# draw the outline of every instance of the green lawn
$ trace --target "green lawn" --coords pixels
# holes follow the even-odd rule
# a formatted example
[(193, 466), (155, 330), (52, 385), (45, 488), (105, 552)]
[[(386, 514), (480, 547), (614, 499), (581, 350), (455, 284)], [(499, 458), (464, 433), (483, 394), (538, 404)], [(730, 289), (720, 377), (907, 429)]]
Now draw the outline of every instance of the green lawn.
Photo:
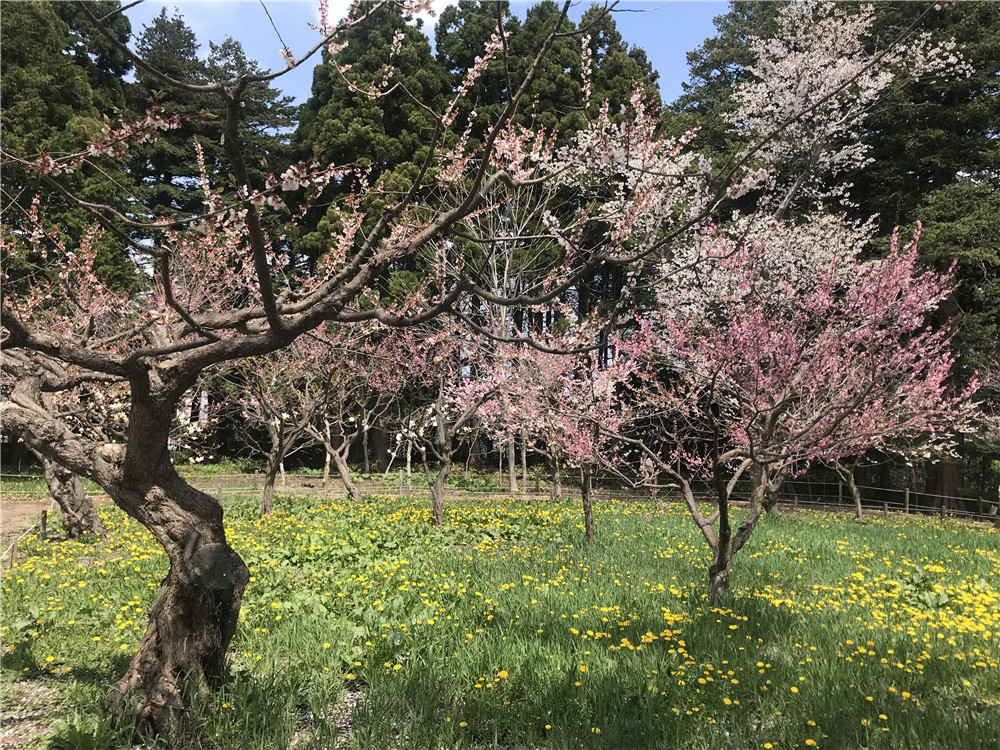
[[(996, 750), (1000, 745), (1000, 532), (951, 522), (896, 516), (859, 525), (845, 517), (798, 513), (766, 518), (736, 561), (732, 599), (715, 603), (704, 598), (708, 552), (682, 508), (612, 502), (597, 505), (598, 546), (586, 548), (577, 502), (480, 501), (448, 504), (444, 529), (431, 529), (428, 502), (378, 497), (361, 504), (283, 497), (270, 519), (256, 519), (256, 498), (232, 503), (227, 514), (230, 538), (252, 569), (241, 626), (231, 648), (231, 680), (212, 702), (196, 709), (207, 747), (226, 749), (304, 747), (411, 748), (940, 748)], [(128, 747), (120, 730), (97, 717), (100, 697), (125, 666), (142, 633), (144, 613), (165, 570), (165, 559), (149, 535), (112, 506), (100, 507), (111, 537), (105, 541), (51, 543), (30, 537), (21, 547), (20, 564), (2, 582), (4, 702), (42, 685), (60, 717), (48, 742), (54, 747)]]

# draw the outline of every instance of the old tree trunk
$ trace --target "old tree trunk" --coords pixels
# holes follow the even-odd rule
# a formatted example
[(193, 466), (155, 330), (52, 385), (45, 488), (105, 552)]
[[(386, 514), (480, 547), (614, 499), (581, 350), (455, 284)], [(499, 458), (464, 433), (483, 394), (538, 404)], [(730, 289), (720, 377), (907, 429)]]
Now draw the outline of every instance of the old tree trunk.
[(147, 628), (128, 671), (106, 697), (109, 706), (133, 708), (140, 728), (173, 738), (184, 729), (191, 690), (207, 691), (218, 685), (224, 676), (226, 651), (236, 630), (242, 596), (250, 576), (247, 567), (227, 541), (223, 525), (223, 509), (215, 499), (185, 482), (174, 470), (166, 443), (176, 397), (184, 391), (182, 385), (160, 386), (156, 393), (147, 378), (132, 380), (132, 402), (126, 446), (98, 444), (74, 434), (68, 427), (36, 407), (31, 398), (19, 398), (18, 388), (3, 408), (4, 425), (23, 438), (28, 447), (99, 484), (118, 506), (148, 529), (164, 549), (170, 565), (150, 609)]
[(74, 539), (86, 534), (105, 535), (106, 531), (96, 513), (92, 499), (86, 495), (80, 476), (41, 453), (36, 454), (42, 463), (44, 476), (52, 498), (61, 511), (62, 525), (67, 538)]

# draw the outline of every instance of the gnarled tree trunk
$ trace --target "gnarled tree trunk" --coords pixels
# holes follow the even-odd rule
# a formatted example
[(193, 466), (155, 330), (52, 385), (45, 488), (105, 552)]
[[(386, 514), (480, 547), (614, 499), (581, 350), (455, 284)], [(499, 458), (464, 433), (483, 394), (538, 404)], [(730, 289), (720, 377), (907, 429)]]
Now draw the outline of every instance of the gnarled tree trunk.
[(128, 670), (107, 696), (108, 704), (115, 707), (133, 706), (140, 726), (173, 738), (188, 710), (190, 690), (211, 691), (224, 679), (226, 652), (237, 627), (242, 596), (249, 579), (249, 571), (240, 556), (228, 545), (223, 526), (223, 507), (213, 498), (183, 481), (169, 466), (160, 468), (155, 477), (129, 487), (124, 485), (108, 490), (115, 502), (149, 529), (166, 550), (171, 566), (149, 611), (147, 629)]
[(50, 458), (41, 454), (36, 453), (43, 466), (44, 476), (52, 498), (60, 508), (63, 527), (67, 538), (74, 539), (86, 534), (106, 535), (106, 531), (97, 516), (92, 500), (86, 494), (79, 476)]
[(174, 402), (189, 384), (183, 381), (171, 385), (137, 376), (132, 382), (132, 402), (126, 446), (96, 443), (73, 433), (66, 425), (38, 408), (29, 381), (18, 384), (11, 400), (1, 406), (5, 425), (37, 451), (98, 483), (119, 507), (149, 530), (166, 552), (171, 566), (149, 611), (148, 627), (126, 673), (107, 696), (108, 705), (133, 709), (138, 728), (168, 737), (177, 748), (185, 745), (178, 738), (185, 728), (191, 688), (208, 691), (224, 678), (226, 652), (237, 627), (242, 596), (250, 575), (240, 556), (228, 545), (223, 525), (223, 509), (216, 499), (184, 482), (171, 464), (167, 441)]

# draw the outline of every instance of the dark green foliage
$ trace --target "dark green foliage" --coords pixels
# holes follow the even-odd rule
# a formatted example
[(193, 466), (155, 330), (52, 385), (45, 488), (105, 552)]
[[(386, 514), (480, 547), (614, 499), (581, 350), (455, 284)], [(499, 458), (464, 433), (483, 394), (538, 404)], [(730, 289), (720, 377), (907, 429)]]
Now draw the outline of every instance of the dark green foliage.
[(696, 125), (701, 129), (694, 144), (709, 153), (730, 152), (729, 140), (732, 136), (723, 114), (732, 110), (732, 89), (749, 76), (745, 69), (755, 61), (749, 47), (751, 37), (767, 38), (777, 32), (777, 15), (782, 3), (763, 3), (744, 0), (735, 0), (727, 13), (713, 19), (718, 32), (715, 36), (705, 40), (700, 47), (687, 53), (690, 82), (683, 84), (684, 93), (668, 107), (678, 123), (679, 132)]
[[(964, 2), (925, 16), (916, 29), (941, 40), (954, 37), (964, 60), (972, 66), (971, 76), (912, 81), (889, 91), (870, 116), (865, 125), (874, 163), (855, 174), (852, 196), (858, 203), (858, 215), (880, 215), (880, 234), (887, 235), (896, 224), (911, 227), (919, 220), (924, 224), (920, 250), (926, 260), (944, 268), (955, 262), (960, 286), (956, 299), (962, 314), (956, 349), (961, 352), (960, 363), (966, 374), (982, 365), (983, 357), (995, 357), (995, 336), (998, 312), (997, 275), (1000, 270), (1000, 233), (995, 222), (1000, 201), (1000, 143), (997, 139), (1000, 121), (1000, 5), (988, 2)], [(890, 3), (878, 6), (877, 31), (879, 39), (889, 38), (914, 21), (923, 4)]]
[[(168, 88), (160, 79), (146, 71), (138, 70), (129, 90), (132, 108), (140, 113), (155, 102), (168, 114), (184, 117), (182, 128), (165, 134), (158, 142), (138, 148), (130, 167), (142, 187), (143, 202), (151, 215), (161, 215), (176, 211), (196, 213), (202, 209), (202, 194), (194, 144), (195, 138), (202, 145), (210, 181), (217, 186), (227, 183), (229, 176), (225, 169), (221, 139), (224, 127), (225, 103), (221, 96)], [(210, 43), (210, 54), (205, 62), (198, 57), (199, 44), (179, 13), (169, 17), (165, 8), (139, 35), (136, 51), (160, 72), (185, 83), (200, 84), (211, 82), (234, 83), (242, 76), (262, 73), (256, 61), (247, 58), (239, 42), (228, 38), (220, 44)], [(294, 113), (291, 98), (282, 95), (268, 84), (252, 83), (246, 89), (240, 132), (246, 160), (254, 186), (259, 187), (264, 174), (288, 162), (289, 156), (283, 134), (292, 126)], [(264, 161), (271, 169), (261, 167)]]
[[(57, 156), (80, 152), (88, 142), (103, 138), (106, 112), (123, 107), (125, 103), (120, 78), (131, 66), (103, 40), (92, 48), (83, 42), (88, 26), (76, 3), (5, 3), (0, 14), (3, 54), (0, 63), (0, 126), (5, 154), (32, 160), (43, 150)], [(57, 226), (59, 237), (71, 247), (78, 244), (86, 227), (94, 222), (94, 216), (49, 190), (40, 190), (40, 182), (4, 157), (2, 205), (5, 225), (22, 225), (35, 195), (45, 194), (45, 202), (40, 208), (48, 220), (48, 229)], [(109, 205), (126, 213), (132, 182), (121, 165), (106, 159), (93, 159), (62, 180), (65, 187), (81, 200)], [(98, 244), (98, 269), (119, 288), (136, 288), (142, 284), (122, 243), (107, 236)], [(43, 259), (27, 258), (24, 265), (6, 263), (7, 274), (13, 279), (31, 271)], [(127, 39), (130, 29), (128, 20), (118, 15), (108, 23), (119, 39)], [(97, 13), (109, 13), (118, 2), (95, 3)]]
[[(393, 195), (408, 187), (426, 154), (434, 129), (434, 117), (417, 101), (439, 112), (443, 107), (447, 91), (446, 76), (433, 57), (425, 34), (408, 24), (397, 6), (380, 6), (361, 27), (349, 30), (343, 38), (348, 44), (333, 61), (324, 49), (322, 63), (315, 68), (311, 98), (301, 107), (299, 124), (292, 141), (296, 159), (355, 166), (369, 170), (370, 185), (382, 180), (387, 193), (363, 205), (369, 218), (365, 226), (370, 226)], [(328, 213), (314, 212), (299, 229), (294, 251), (311, 264), (328, 249), (330, 233), (340, 228), (340, 218), (335, 206)], [(368, 97), (369, 86), (379, 86), (385, 75), (393, 38), (398, 29), (405, 35), (388, 86), (391, 91), (375, 98)], [(345, 194), (358, 186), (354, 180), (327, 187), (329, 195)], [(346, 73), (339, 68), (350, 64)]]

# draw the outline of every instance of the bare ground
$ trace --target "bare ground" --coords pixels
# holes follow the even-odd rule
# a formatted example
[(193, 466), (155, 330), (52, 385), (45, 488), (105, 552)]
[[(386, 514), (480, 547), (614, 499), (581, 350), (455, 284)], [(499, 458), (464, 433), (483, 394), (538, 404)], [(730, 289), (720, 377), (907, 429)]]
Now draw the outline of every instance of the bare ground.
[(6, 682), (3, 687), (2, 710), (0, 717), (0, 748), (18, 749), (36, 747), (59, 716), (57, 693), (54, 687), (40, 684), (36, 681)]

